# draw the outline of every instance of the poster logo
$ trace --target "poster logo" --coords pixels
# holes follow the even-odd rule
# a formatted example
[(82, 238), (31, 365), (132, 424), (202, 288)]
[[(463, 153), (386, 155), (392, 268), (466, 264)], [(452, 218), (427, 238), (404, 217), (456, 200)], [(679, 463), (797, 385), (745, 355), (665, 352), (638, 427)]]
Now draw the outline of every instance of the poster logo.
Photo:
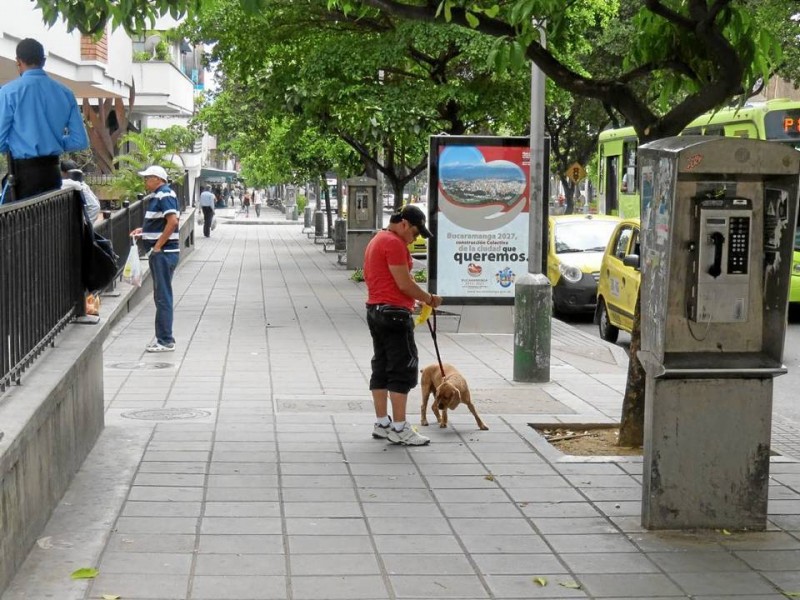
[(496, 280), (502, 288), (508, 288), (514, 283), (515, 279), (515, 274), (510, 268), (506, 267), (496, 273)]
[(473, 277), (477, 277), (481, 275), (482, 271), (483, 270), (481, 266), (474, 263), (470, 263), (467, 268), (468, 274)]

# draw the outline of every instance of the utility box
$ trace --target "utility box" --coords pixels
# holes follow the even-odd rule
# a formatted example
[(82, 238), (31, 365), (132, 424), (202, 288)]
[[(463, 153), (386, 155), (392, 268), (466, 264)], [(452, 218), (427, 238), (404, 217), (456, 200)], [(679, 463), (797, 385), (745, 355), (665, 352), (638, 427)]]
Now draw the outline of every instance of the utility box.
[(364, 252), (369, 241), (382, 226), (382, 214), (377, 201), (377, 180), (366, 177), (355, 177), (346, 180), (347, 190), (347, 256), (346, 265), (348, 269), (354, 269), (363, 268), (364, 260)]
[(642, 319), (642, 340), (639, 358), (646, 372), (642, 526), (651, 529), (726, 528), (762, 530), (766, 528), (773, 378), (787, 371), (782, 363), (800, 175), (800, 153), (790, 147), (771, 142), (737, 138), (682, 136), (656, 141), (640, 147), (642, 257), (641, 314), (655, 317)]

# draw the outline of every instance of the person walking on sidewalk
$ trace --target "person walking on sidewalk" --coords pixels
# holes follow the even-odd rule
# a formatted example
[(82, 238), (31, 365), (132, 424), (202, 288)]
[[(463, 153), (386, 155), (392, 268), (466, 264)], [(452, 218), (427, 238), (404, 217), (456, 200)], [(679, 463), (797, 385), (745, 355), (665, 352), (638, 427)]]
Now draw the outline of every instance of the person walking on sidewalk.
[(249, 210), (251, 202), (250, 196), (248, 192), (245, 191), (242, 201), (242, 205), (244, 213), (246, 218), (249, 218)]
[(177, 198), (168, 184), (168, 176), (165, 169), (154, 164), (138, 174), (144, 178), (144, 186), (149, 193), (143, 200), (148, 202), (143, 227), (134, 231), (131, 235), (141, 235), (145, 247), (149, 252), (149, 267), (152, 275), (156, 310), (155, 324), (156, 340), (146, 348), (146, 352), (170, 352), (175, 350), (175, 339), (173, 335), (173, 301), (172, 278), (179, 260), (180, 245), (179, 240), (179, 207)]
[(75, 96), (69, 88), (49, 77), (43, 69), (45, 62), (44, 47), (36, 40), (27, 37), (18, 43), (16, 49), (16, 64), (20, 77), (0, 87), (0, 152), (8, 153), (8, 173), (3, 179), (2, 200), (6, 202), (25, 199), (61, 187), (62, 181), (59, 164), (59, 157), (61, 153), (82, 150), (90, 145)]
[(199, 204), (201, 208), (203, 216), (203, 231), (204, 237), (210, 237), (211, 228), (214, 217), (214, 206), (216, 198), (213, 193), (209, 190), (208, 186), (203, 186), (199, 199)]
[[(407, 246), (419, 235), (427, 239), (432, 236), (426, 226), (426, 215), (416, 206), (409, 205), (391, 216), (388, 228), (377, 233), (368, 244), (365, 252), (363, 272), (368, 291), (367, 306), (367, 322), (373, 343), (372, 371), (369, 385), (377, 418), (372, 435), (375, 439), (385, 439), (395, 444), (419, 446), (428, 444), (430, 439), (419, 434), (406, 420), (407, 393), (418, 384), (418, 355), (414, 337), (414, 325), (411, 313), (416, 300), (437, 307), (441, 305), (442, 298), (427, 292), (417, 285), (411, 274), (412, 259)], [(391, 400), (393, 421), (388, 414), (388, 400)]]
[(259, 219), (263, 202), (263, 193), (259, 190), (254, 189), (253, 195), (253, 199), (256, 216)]

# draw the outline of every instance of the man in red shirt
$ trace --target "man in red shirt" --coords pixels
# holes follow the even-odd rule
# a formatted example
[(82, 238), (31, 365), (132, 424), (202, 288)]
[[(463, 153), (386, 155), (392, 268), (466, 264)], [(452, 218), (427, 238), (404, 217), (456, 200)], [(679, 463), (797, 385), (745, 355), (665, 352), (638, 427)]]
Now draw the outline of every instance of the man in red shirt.
[[(364, 275), (368, 291), (367, 308), (367, 321), (373, 342), (374, 353), (371, 363), (372, 371), (370, 386), (377, 419), (372, 436), (377, 439), (386, 439), (392, 443), (415, 446), (428, 444), (430, 439), (417, 433), (406, 421), (407, 393), (417, 385), (419, 372), (418, 355), (414, 337), (414, 325), (411, 313), (416, 300), (438, 308), (442, 303), (442, 298), (427, 292), (417, 285), (411, 274), (412, 259), (407, 247), (419, 234), (428, 239), (431, 235), (426, 226), (426, 216), (417, 206), (407, 205), (399, 212), (392, 215), (387, 229), (376, 233), (365, 250)], [(388, 415), (388, 399), (391, 399), (394, 422)]]

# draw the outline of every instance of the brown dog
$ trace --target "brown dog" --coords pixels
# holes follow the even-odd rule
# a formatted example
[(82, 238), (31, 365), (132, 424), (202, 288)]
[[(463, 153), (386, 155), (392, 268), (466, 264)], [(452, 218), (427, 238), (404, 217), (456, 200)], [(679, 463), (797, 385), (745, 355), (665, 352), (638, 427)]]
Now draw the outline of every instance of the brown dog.
[(474, 416), (480, 430), (489, 430), (479, 416), (471, 400), (471, 396), (466, 380), (454, 366), (446, 363), (442, 365), (444, 372), (444, 378), (438, 363), (427, 366), (422, 370), (421, 385), (422, 398), (421, 415), (421, 425), (428, 426), (427, 415), (426, 417), (429, 394), (433, 393), (434, 399), (432, 403), (432, 410), (441, 429), (447, 427), (447, 410), (453, 410), (460, 404), (465, 404)]

